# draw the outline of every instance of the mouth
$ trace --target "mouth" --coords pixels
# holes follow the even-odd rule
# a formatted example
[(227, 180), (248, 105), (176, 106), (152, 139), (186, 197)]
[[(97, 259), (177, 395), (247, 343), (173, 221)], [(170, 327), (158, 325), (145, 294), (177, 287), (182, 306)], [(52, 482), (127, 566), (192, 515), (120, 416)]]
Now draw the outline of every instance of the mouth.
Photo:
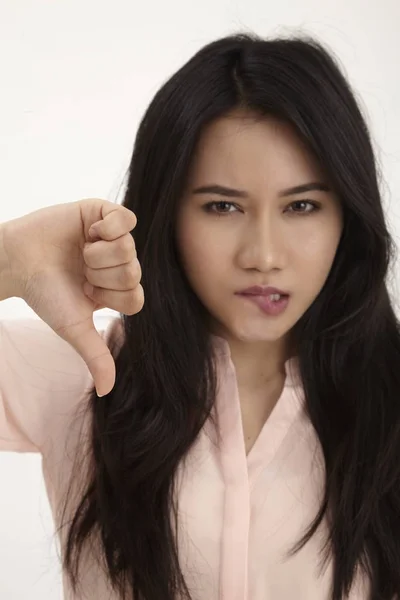
[(289, 297), (290, 294), (286, 291), (270, 286), (253, 286), (236, 293), (239, 295), (244, 296), (249, 296), (270, 297), (274, 300), (278, 300), (283, 297)]
[(272, 316), (278, 316), (285, 310), (289, 302), (290, 294), (276, 288), (257, 286), (253, 286), (235, 294), (250, 301), (257, 306), (265, 314)]

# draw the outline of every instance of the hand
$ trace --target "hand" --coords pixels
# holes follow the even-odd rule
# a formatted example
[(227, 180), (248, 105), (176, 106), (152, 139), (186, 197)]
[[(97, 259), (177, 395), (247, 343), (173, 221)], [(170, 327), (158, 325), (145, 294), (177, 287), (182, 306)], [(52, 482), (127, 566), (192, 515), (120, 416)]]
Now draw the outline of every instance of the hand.
[[(54, 331), (77, 351), (86, 363), (93, 377), (98, 394), (103, 395), (111, 391), (115, 383), (115, 363), (106, 343), (94, 327), (93, 314), (96, 310), (107, 307), (130, 316), (140, 311), (144, 302), (143, 288), (140, 284), (141, 272), (131, 231), (136, 226), (136, 217), (133, 212), (122, 206), (100, 199), (89, 199), (76, 202), (50, 206), (5, 223), (3, 242), (12, 281), (18, 282), (16, 295), (20, 296)], [(94, 238), (89, 234), (89, 230), (93, 225), (95, 230)], [(95, 286), (93, 291), (89, 291), (89, 285)]]

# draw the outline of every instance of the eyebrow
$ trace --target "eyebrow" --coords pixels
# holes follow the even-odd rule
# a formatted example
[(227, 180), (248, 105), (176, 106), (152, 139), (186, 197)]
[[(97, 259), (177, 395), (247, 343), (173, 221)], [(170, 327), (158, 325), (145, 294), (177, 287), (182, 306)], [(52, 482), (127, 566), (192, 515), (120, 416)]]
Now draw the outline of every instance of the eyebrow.
[[(210, 184), (212, 185), (202, 186), (193, 190), (192, 194), (214, 194), (227, 197), (246, 198), (249, 196), (245, 191), (227, 187), (216, 184)], [(312, 182), (304, 184), (282, 190), (278, 195), (282, 197), (313, 191), (324, 191), (328, 192), (332, 190), (327, 184), (320, 182)]]

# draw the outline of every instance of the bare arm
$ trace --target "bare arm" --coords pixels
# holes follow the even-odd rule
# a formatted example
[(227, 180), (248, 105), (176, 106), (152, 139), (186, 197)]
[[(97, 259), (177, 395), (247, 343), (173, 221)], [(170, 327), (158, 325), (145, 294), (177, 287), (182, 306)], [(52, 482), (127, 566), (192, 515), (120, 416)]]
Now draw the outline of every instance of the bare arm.
[(4, 238), (5, 234), (5, 230), (7, 226), (7, 222), (5, 222), (0, 224), (0, 300), (4, 300), (16, 296), (20, 296), (17, 292), (16, 286), (12, 276), (10, 265), (10, 260), (5, 248)]

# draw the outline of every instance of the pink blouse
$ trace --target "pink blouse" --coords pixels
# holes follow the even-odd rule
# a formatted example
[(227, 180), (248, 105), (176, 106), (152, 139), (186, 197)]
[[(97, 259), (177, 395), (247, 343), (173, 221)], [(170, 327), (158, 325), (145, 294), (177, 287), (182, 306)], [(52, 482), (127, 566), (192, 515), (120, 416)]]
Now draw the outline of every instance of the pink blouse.
[[(214, 336), (218, 357), (217, 368), (220, 383), (214, 408), (218, 413), (223, 445), (218, 449), (211, 420), (207, 423), (178, 473), (180, 524), (178, 539), (181, 567), (194, 600), (330, 600), (332, 564), (321, 571), (320, 554), (327, 528), (321, 528), (300, 552), (291, 557), (286, 554), (300, 538), (315, 516), (322, 497), (324, 480), (324, 466), (319, 441), (303, 410), (304, 397), (294, 357), (285, 363), (286, 379), (282, 394), (250, 452), (246, 454), (236, 376), (227, 341)], [(83, 444), (89, 440), (89, 413), (82, 413), (93, 381), (86, 365), (72, 347), (56, 335), (48, 325), (39, 319), (5, 320), (0, 325), (0, 450), (41, 453), (45, 484), (56, 527), (60, 522), (60, 511), (74, 462), (85, 456)], [(63, 581), (66, 600), (111, 600), (115, 598), (94, 556), (86, 552), (83, 563), (81, 587), (74, 595), (65, 576)], [(118, 316), (101, 333), (109, 343), (119, 343), (123, 334)], [(362, 600), (367, 597), (367, 582), (359, 577), (354, 584), (350, 600)], [(71, 482), (78, 498), (80, 481)], [(60, 546), (63, 551), (65, 534), (61, 530)]]

